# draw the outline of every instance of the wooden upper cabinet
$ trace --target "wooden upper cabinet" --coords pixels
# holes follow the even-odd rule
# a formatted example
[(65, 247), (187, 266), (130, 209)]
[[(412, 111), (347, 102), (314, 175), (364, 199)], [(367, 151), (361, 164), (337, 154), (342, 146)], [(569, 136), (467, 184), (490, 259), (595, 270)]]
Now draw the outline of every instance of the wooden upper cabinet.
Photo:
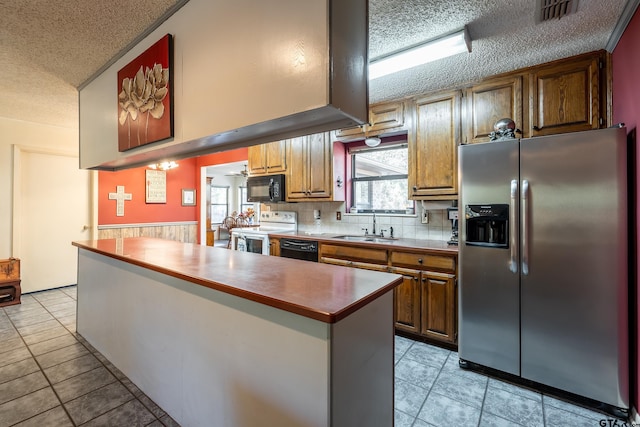
[(465, 143), (489, 142), (490, 138), (490, 133), (494, 131), (494, 124), (499, 120), (505, 118), (511, 118), (519, 129), (523, 129), (522, 76), (492, 79), (473, 86), (466, 90), (467, 112)]
[(403, 102), (393, 102), (389, 103), (376, 104), (371, 107), (369, 113), (369, 124), (366, 128), (368, 135), (376, 135), (396, 129), (402, 128), (405, 124), (405, 106)]
[[(339, 170), (334, 161), (334, 146), (329, 131), (288, 140), (288, 161), (286, 190), (288, 201), (309, 201), (313, 200), (340, 201), (344, 200), (344, 189), (342, 185), (344, 178), (344, 170)], [(340, 181), (339, 189), (336, 185)]]
[(286, 162), (286, 141), (284, 140), (248, 147), (248, 171), (250, 175), (263, 175), (268, 174), (283, 173), (287, 171)]
[(369, 106), (369, 123), (364, 125), (343, 129), (336, 130), (336, 138), (343, 140), (348, 140), (363, 139), (369, 136), (377, 136), (382, 134), (406, 130), (406, 106), (404, 101), (396, 101), (392, 102), (380, 103)]
[(461, 100), (461, 91), (454, 91), (415, 99), (415, 115), (413, 128), (409, 133), (408, 144), (409, 166), (408, 171), (409, 195), (411, 199), (421, 199), (442, 200), (453, 199), (457, 197), (458, 188), (457, 175), (457, 148), (461, 139), (461, 124), (460, 120)]
[(591, 55), (555, 63), (534, 69), (530, 75), (530, 136), (538, 136), (595, 129), (605, 126), (604, 111), (602, 104), (600, 67), (604, 62), (600, 55)]

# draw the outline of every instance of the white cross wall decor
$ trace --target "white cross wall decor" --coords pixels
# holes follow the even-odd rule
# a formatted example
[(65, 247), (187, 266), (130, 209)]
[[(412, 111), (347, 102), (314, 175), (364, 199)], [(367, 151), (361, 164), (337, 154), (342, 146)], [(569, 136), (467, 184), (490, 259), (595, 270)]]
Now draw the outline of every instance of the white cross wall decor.
[(116, 186), (116, 193), (108, 193), (109, 200), (116, 200), (116, 216), (124, 216), (124, 201), (128, 200), (132, 200), (132, 193), (124, 193), (124, 186)]

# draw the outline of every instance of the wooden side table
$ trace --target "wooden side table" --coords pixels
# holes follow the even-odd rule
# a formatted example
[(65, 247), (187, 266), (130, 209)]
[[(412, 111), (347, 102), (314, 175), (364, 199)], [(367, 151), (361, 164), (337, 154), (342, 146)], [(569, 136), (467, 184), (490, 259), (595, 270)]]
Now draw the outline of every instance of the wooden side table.
[(20, 260), (16, 258), (8, 258), (10, 259), (0, 260), (0, 307), (18, 304), (21, 303), (20, 298), (21, 300)]

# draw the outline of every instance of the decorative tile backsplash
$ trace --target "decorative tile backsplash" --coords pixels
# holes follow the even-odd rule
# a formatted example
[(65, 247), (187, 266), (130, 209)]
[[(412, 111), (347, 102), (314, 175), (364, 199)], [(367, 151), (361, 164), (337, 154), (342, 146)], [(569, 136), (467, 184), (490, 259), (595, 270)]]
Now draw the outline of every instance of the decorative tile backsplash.
[[(262, 205), (261, 209), (266, 209), (297, 212), (298, 220), (298, 231), (302, 232), (346, 234), (351, 234), (355, 235), (364, 234), (364, 228), (368, 228), (368, 233), (372, 233), (373, 221), (373, 215), (368, 213), (356, 214), (345, 213), (345, 202), (319, 202), (317, 203), (283, 203), (267, 205)], [(380, 229), (385, 230), (385, 236), (389, 236), (392, 226), (394, 237), (439, 240), (449, 240), (451, 236), (451, 221), (447, 219), (446, 209), (439, 209), (429, 210), (429, 224), (422, 224), (420, 214), (422, 210), (419, 203), (415, 206), (418, 213), (414, 215), (398, 215), (376, 214), (376, 234), (380, 234)], [(320, 220), (314, 220), (314, 211), (320, 211)], [(336, 212), (340, 212), (341, 220), (336, 219)]]

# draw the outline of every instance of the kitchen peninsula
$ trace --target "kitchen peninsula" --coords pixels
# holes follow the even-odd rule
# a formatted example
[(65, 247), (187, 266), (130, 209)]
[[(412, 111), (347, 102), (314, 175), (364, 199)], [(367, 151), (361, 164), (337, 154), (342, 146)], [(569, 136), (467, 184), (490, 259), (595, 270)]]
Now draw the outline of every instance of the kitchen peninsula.
[(226, 426), (276, 425), (281, 426), (387, 426), (393, 424), (393, 352), (394, 346), (393, 289), (403, 281), (399, 275), (307, 262), (150, 238), (131, 238), (73, 242), (78, 249), (78, 302), (77, 331), (183, 426), (207, 425)]

